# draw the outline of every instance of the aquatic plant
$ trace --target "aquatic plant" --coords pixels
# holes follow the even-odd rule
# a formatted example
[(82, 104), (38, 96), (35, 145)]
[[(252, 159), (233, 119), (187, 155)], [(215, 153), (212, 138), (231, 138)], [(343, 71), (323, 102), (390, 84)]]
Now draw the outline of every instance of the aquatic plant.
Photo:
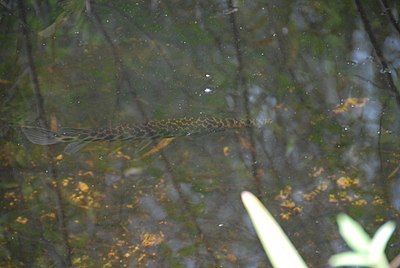
[[(385, 252), (386, 245), (395, 229), (395, 222), (389, 221), (380, 227), (372, 239), (370, 238), (361, 225), (345, 214), (339, 214), (337, 220), (339, 228), (339, 232), (348, 245), (353, 251), (336, 254), (329, 259), (329, 264), (334, 267), (343, 266), (359, 266), (381, 268), (390, 267)], [(274, 267), (307, 267), (304, 261), (279, 225), (268, 211), (257, 198), (249, 192), (243, 192), (241, 196), (245, 207), (248, 213), (263, 247), (269, 259)]]

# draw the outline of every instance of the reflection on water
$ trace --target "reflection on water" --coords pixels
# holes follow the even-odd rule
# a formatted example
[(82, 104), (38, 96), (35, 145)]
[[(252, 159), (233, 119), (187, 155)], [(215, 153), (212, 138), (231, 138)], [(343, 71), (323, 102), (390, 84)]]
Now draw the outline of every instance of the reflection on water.
[[(397, 70), (400, 57), (400, 31), (391, 18), (397, 12), (394, 4), (384, 7), (374, 3), (344, 2), (283, 1), (234, 3), (230, 1), (210, 3), (186, 1), (172, 4), (157, 1), (130, 3), (123, 1), (104, 3), (89, 1), (67, 1), (63, 6), (53, 1), (35, 2), (12, 1), (3, 3), (2, 29), (1, 100), (1, 234), (0, 266), (87, 267), (270, 267), (240, 199), (240, 193), (245, 190), (255, 193), (275, 216), (310, 267), (326, 267), (329, 256), (347, 249), (337, 230), (335, 215), (344, 211), (361, 223), (371, 234), (385, 221), (398, 219), (399, 199), (398, 109), (400, 98)], [(159, 138), (174, 137), (168, 127), (158, 128), (161, 132), (144, 143), (125, 140), (124, 132), (80, 133), (66, 137), (88, 142), (96, 139), (120, 140), (114, 143), (95, 143), (71, 155), (64, 154), (60, 145), (38, 146), (30, 143), (21, 131), (20, 125), (39, 126), (47, 138), (64, 137), (72, 132), (56, 132), (62, 125), (86, 129), (128, 122), (134, 129), (159, 120), (185, 117), (201, 118), (240, 118), (266, 124), (220, 132), (215, 124), (202, 136), (192, 136), (193, 128), (179, 128), (185, 137), (165, 140)], [(388, 246), (388, 258), (393, 259), (400, 251), (396, 236)]]

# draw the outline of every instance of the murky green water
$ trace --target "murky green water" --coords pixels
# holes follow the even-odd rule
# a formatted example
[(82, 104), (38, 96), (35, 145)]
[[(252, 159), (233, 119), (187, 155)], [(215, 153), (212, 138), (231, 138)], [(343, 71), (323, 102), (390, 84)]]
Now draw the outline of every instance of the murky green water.
[[(172, 1), (62, 1), (20, 1), (1, 2), (0, 120), (1, 206), (0, 267), (270, 267), (240, 199), (240, 193), (246, 190), (256, 194), (277, 219), (310, 267), (326, 267), (329, 256), (348, 249), (337, 231), (335, 219), (338, 212), (345, 212), (361, 223), (371, 235), (384, 221), (393, 220), (399, 225), (399, 129), (400, 85), (398, 75), (400, 63), (400, 32), (389, 16), (398, 21), (395, 1), (387, 1), (389, 13), (377, 3), (310, 1)], [(55, 131), (63, 127), (84, 128), (105, 127), (185, 117), (252, 118), (266, 123), (249, 128), (165, 140), (94, 142), (72, 155), (63, 154), (63, 145), (41, 146), (30, 143), (20, 130), (21, 125), (37, 126)], [(397, 232), (388, 245), (387, 254), (391, 261), (400, 251)]]

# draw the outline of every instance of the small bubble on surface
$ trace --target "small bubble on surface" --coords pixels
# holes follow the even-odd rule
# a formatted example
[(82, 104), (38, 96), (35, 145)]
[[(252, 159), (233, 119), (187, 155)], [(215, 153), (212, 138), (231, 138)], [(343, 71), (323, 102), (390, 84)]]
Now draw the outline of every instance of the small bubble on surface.
[(205, 88), (204, 91), (204, 93), (209, 94), (211, 94), (215, 91), (211, 88)]

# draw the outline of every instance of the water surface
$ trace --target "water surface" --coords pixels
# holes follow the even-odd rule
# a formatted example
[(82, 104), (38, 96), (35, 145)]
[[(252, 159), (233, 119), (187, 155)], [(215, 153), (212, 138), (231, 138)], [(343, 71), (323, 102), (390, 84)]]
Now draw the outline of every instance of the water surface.
[[(372, 2), (260, 1), (137, 1), (66, 1), (61, 4), (54, 1), (7, 1), (1, 5), (1, 133), (1, 267), (270, 267), (240, 199), (240, 193), (246, 190), (256, 194), (276, 218), (310, 267), (326, 267), (329, 256), (347, 249), (337, 230), (335, 219), (338, 212), (345, 212), (357, 220), (372, 234), (384, 221), (397, 220), (400, 207), (399, 146), (399, 89), (400, 37), (399, 27), (391, 21), (391, 14), (399, 14), (394, 1), (387, 1), (388, 9)], [(114, 126), (123, 123), (133, 124), (185, 116), (256, 119), (267, 123), (253, 128), (143, 142), (92, 143), (73, 155), (63, 154), (63, 145), (43, 146), (30, 143), (20, 130), (20, 125), (37, 126), (55, 131), (62, 127), (87, 128)], [(397, 232), (388, 245), (387, 256), (392, 260), (400, 251)]]

